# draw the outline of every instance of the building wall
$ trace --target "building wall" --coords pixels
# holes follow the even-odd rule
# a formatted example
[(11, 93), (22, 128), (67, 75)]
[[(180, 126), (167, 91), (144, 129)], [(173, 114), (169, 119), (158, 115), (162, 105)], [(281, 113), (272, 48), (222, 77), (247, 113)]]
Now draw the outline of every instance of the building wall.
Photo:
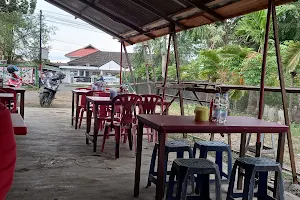
[(71, 83), (71, 79), (70, 70), (68, 69), (62, 69), (63, 73), (65, 73), (66, 76), (65, 79), (62, 80), (62, 83)]
[[(119, 72), (115, 71), (111, 71), (101, 70), (103, 71), (97, 70), (85, 70), (84, 69), (86, 76), (84, 77), (90, 77), (92, 78), (91, 82), (93, 82), (93, 78), (97, 77), (97, 78), (101, 75), (105, 76), (112, 75), (110, 76), (115, 76), (119, 74)], [(76, 78), (73, 77), (81, 76), (81, 73), (75, 72), (79, 70), (73, 69), (61, 69), (66, 76), (65, 79), (62, 80), (62, 83), (66, 83), (71, 84), (73, 78), (73, 83), (76, 83)], [(90, 75), (88, 76), (87, 75), (88, 73)]]
[[(76, 83), (76, 78), (73, 77), (79, 77), (77, 76), (83, 77), (87, 77), (91, 78), (91, 82), (100, 76), (100, 75), (105, 76), (118, 76), (120, 72), (120, 66), (116, 63), (113, 61), (111, 61), (107, 63), (106, 64), (99, 67), (91, 66), (60, 66), (60, 68), (66, 75), (65, 79), (61, 82), (66, 83), (72, 83), (72, 79), (73, 79), (73, 83)], [(128, 69), (123, 69), (123, 71), (128, 71)]]

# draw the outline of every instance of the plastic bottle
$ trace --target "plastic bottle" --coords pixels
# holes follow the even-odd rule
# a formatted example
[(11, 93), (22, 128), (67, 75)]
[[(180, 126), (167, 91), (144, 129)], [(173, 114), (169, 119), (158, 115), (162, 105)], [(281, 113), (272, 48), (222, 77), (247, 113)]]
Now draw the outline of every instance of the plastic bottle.
[(228, 94), (224, 93), (222, 96), (220, 106), (220, 114), (219, 123), (226, 123), (228, 114), (229, 105)]
[(212, 116), (212, 121), (217, 122), (219, 122), (220, 112), (220, 93), (216, 93), (215, 96), (213, 103)]

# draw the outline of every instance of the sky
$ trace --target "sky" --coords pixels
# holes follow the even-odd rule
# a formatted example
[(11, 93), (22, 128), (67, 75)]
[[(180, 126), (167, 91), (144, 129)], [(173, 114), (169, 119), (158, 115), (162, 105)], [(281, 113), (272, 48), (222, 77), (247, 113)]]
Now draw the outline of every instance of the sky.
[[(74, 16), (47, 2), (43, 0), (37, 0), (37, 7), (35, 12), (39, 13), (41, 9), (45, 18), (45, 23), (50, 26), (55, 26), (56, 30), (55, 35), (51, 35), (51, 39), (48, 44), (51, 47), (49, 51), (49, 58), (51, 62), (67, 62), (70, 60), (63, 55), (68, 53), (81, 48), (90, 44), (101, 51), (120, 52), (120, 43), (115, 39), (111, 36), (98, 29), (79, 19), (75, 19)], [(128, 52), (133, 52), (133, 45), (126, 48)]]

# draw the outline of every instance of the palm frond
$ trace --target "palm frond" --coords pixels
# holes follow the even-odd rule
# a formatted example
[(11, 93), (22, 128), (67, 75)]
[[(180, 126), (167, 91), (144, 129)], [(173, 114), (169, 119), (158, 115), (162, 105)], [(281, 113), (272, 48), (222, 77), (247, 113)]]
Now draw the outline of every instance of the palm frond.
[(291, 72), (296, 70), (296, 68), (300, 66), (300, 42), (295, 42), (297, 43), (291, 43), (288, 48), (285, 56), (284, 57), (284, 61), (286, 68), (287, 71)]

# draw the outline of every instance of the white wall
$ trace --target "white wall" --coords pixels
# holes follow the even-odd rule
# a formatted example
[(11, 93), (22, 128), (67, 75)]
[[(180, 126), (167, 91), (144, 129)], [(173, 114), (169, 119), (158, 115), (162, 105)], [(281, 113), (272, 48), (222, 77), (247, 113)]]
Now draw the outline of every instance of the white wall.
[(62, 80), (62, 83), (71, 83), (71, 81), (70, 70), (68, 69), (62, 69), (63, 73), (65, 73), (66, 77)]

